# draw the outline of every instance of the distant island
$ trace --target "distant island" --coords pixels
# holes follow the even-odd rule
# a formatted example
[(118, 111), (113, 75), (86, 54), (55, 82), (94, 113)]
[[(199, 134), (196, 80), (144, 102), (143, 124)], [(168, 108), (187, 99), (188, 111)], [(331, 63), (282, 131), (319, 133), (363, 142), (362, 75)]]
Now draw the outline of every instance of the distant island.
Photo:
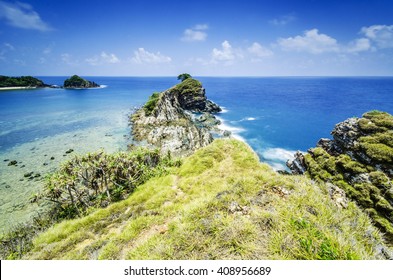
[(93, 81), (89, 81), (84, 79), (77, 75), (74, 75), (69, 78), (65, 80), (62, 87), (55, 85), (51, 85), (45, 84), (42, 80), (35, 78), (31, 76), (11, 77), (7, 76), (0, 76), (0, 90), (24, 89), (37, 88), (47, 88), (45, 87), (54, 88), (77, 89), (93, 88), (97, 88), (101, 86)]
[(10, 89), (31, 88), (36, 88), (49, 87), (49, 85), (45, 84), (43, 81), (38, 79), (31, 76), (12, 77), (4, 76), (0, 76), (0, 89)]
[(74, 75), (68, 79), (65, 80), (64, 83), (63, 87), (67, 89), (80, 88), (96, 88), (101, 86), (96, 83), (85, 79), (84, 79), (77, 75)]

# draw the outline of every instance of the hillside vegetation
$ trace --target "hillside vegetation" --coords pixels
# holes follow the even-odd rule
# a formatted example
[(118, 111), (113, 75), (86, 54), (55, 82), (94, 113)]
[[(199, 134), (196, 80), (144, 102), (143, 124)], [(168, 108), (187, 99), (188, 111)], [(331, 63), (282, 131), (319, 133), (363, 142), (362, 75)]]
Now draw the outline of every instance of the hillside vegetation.
[(360, 118), (352, 118), (336, 126), (332, 133), (335, 138), (329, 144), (311, 149), (304, 157), (304, 162), (307, 173), (314, 180), (332, 183), (345, 191), (348, 197), (357, 203), (372, 219), (375, 225), (383, 231), (390, 244), (393, 244), (393, 184), (392, 180), (393, 172), (393, 116), (384, 112), (372, 111), (365, 114)]
[(0, 76), (0, 87), (43, 87), (48, 86), (44, 84), (44, 82), (36, 78), (30, 76), (12, 77), (4, 76)]
[(381, 236), (371, 224), (369, 218), (352, 203), (339, 207), (330, 198), (323, 184), (319, 185), (303, 176), (290, 176), (278, 174), (266, 165), (260, 163), (255, 153), (245, 143), (229, 139), (220, 139), (197, 151), (192, 155), (184, 159), (180, 167), (172, 167), (168, 173), (156, 176), (141, 185), (125, 200), (111, 204), (106, 208), (93, 211), (87, 216), (59, 223), (33, 239), (33, 249), (24, 257), (28, 259), (375, 259), (382, 258), (384, 249)]

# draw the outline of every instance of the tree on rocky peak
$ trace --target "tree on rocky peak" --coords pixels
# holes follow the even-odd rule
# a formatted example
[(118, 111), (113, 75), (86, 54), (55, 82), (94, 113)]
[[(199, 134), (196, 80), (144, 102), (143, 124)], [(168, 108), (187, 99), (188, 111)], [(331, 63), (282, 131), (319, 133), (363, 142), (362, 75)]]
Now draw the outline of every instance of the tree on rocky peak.
[(187, 79), (189, 78), (193, 78), (192, 77), (191, 75), (187, 73), (183, 73), (183, 74), (178, 75), (177, 79), (182, 81), (182, 82)]

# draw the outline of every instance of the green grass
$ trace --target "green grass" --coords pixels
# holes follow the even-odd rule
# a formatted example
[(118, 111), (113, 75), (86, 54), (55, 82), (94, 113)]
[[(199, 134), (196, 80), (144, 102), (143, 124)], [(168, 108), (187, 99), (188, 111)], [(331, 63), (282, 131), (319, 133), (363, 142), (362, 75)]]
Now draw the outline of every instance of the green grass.
[(378, 258), (376, 248), (383, 240), (368, 218), (352, 202), (347, 209), (338, 209), (329, 199), (323, 185), (318, 185), (303, 176), (287, 176), (278, 174), (265, 165), (260, 163), (255, 153), (244, 143), (234, 140), (215, 140), (211, 145), (199, 150), (185, 160), (181, 167), (172, 167), (168, 175), (153, 178), (137, 188), (127, 199), (113, 204), (104, 209), (97, 210), (85, 217), (63, 222), (54, 226), (34, 239), (32, 249), (24, 258), (29, 259), (271, 259), (371, 259)]

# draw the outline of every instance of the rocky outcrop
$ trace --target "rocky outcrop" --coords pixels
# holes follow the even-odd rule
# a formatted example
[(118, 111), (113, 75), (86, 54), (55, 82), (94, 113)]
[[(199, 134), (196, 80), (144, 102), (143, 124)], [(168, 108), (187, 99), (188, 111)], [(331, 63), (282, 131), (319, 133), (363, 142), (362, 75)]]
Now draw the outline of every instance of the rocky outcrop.
[[(329, 183), (344, 191), (348, 197), (354, 201), (367, 212), (374, 222), (385, 234), (390, 243), (393, 244), (393, 126), (393, 116), (387, 113), (376, 111), (365, 113), (362, 118), (350, 118), (336, 125), (331, 134), (334, 139), (320, 139), (315, 148), (309, 149), (305, 155), (297, 151), (294, 159), (286, 163), (294, 174), (306, 174), (315, 180)], [(329, 194), (334, 188), (330, 187)]]
[(206, 98), (205, 94), (205, 90), (202, 85), (199, 81), (191, 78), (185, 80), (181, 83), (173, 88), (172, 89), (177, 97), (181, 108), (195, 113), (201, 113), (206, 112), (213, 113), (217, 113), (221, 111), (221, 109), (218, 105), (211, 101)]
[(74, 75), (68, 79), (65, 80), (64, 83), (63, 87), (67, 89), (84, 88), (96, 88), (101, 86), (96, 83), (91, 81), (89, 81), (84, 79), (76, 75)]
[[(188, 155), (193, 151), (207, 145), (214, 140), (210, 132), (214, 125), (212, 119), (219, 121), (210, 113), (221, 111), (220, 107), (212, 102), (206, 99), (205, 92), (200, 82), (190, 78), (175, 86), (161, 93), (154, 93), (143, 107), (136, 111), (131, 117), (132, 131), (133, 137), (136, 141), (145, 142), (149, 144), (160, 148), (163, 153), (170, 153), (177, 156)], [(196, 113), (204, 112), (208, 113), (211, 121), (209, 125), (201, 125), (201, 123), (194, 120), (193, 112)]]

